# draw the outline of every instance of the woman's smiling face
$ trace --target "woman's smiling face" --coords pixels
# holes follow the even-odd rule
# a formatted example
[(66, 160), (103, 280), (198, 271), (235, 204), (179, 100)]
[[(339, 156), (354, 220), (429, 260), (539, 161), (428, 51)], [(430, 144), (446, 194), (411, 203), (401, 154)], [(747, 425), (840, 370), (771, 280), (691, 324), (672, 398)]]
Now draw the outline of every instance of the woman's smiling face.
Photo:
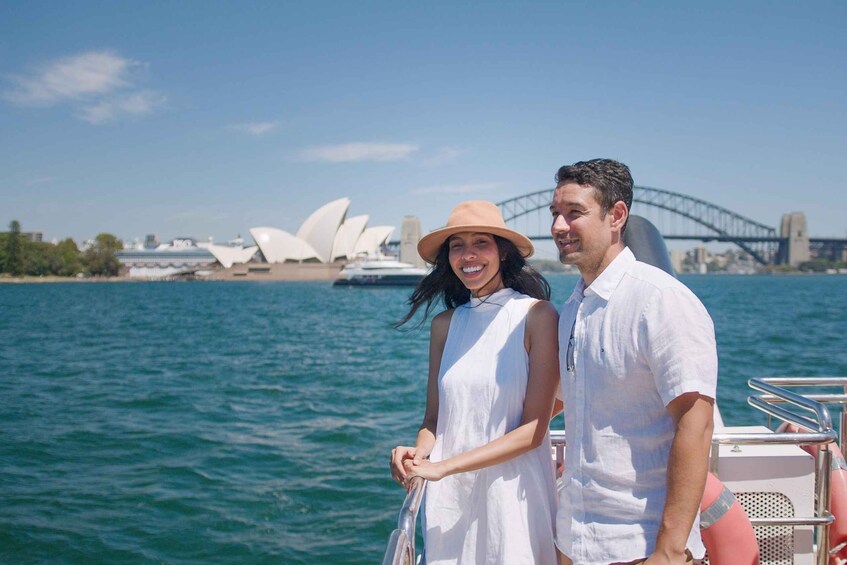
[(451, 267), (456, 275), (473, 296), (484, 296), (504, 288), (500, 268), (501, 256), (497, 243), (493, 235), (480, 232), (461, 232), (451, 236), (448, 240), (449, 260)]

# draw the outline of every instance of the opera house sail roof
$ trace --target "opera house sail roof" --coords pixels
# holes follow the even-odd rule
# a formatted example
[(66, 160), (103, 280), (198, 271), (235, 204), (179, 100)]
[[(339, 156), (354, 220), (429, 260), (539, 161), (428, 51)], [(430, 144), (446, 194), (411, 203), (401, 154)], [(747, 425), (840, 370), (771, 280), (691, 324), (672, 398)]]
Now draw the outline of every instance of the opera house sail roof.
[(367, 227), (369, 215), (346, 217), (351, 201), (346, 197), (329, 202), (310, 214), (297, 230), (296, 235), (275, 227), (252, 227), (249, 231), (256, 245), (245, 247), (240, 237), (226, 245), (218, 245), (211, 243), (197, 243), (191, 238), (178, 239), (154, 249), (137, 248), (119, 254), (119, 258), (130, 270), (130, 276), (154, 277), (206, 269), (216, 262), (225, 269), (253, 261), (259, 251), (267, 263), (284, 263), (288, 262), (329, 264), (339, 260), (350, 261), (363, 255), (377, 257), (393, 232), (393, 226), (381, 226)]
[(211, 244), (207, 248), (224, 268), (230, 268), (233, 264), (249, 262), (258, 250), (258, 246), (242, 247), (237, 247), (226, 245), (218, 245)]
[(346, 197), (328, 203), (311, 214), (303, 223), (297, 232), (296, 237), (308, 243), (317, 254), (317, 259), (321, 262), (325, 263), (333, 261), (331, 256), (336, 233), (342, 224), (351, 201)]
[(345, 197), (328, 203), (319, 208), (304, 221), (295, 235), (277, 228), (265, 227), (250, 228), (250, 233), (268, 263), (299, 262), (311, 262), (330, 263), (339, 259), (351, 260), (360, 254), (377, 255), (381, 246), (386, 243), (394, 228), (390, 226), (378, 226), (367, 229), (368, 215), (355, 216), (345, 219), (351, 200)]
[(356, 256), (355, 247), (366, 226), (369, 218), (366, 214), (349, 218), (340, 226), (335, 236), (331, 259), (333, 261), (340, 258), (351, 260)]

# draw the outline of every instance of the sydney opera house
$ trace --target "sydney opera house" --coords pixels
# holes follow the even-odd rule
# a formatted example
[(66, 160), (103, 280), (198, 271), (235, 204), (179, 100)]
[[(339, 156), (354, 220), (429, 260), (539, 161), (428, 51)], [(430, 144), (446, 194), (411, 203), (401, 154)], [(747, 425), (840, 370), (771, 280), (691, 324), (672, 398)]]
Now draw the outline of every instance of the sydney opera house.
[[(312, 213), (301, 225), (295, 234), (274, 227), (253, 227), (249, 231), (256, 245), (245, 247), (239, 239), (227, 245), (198, 242), (189, 238), (181, 238), (165, 244), (138, 246), (119, 252), (119, 258), (127, 269), (130, 277), (147, 278), (160, 278), (180, 275), (189, 273), (211, 279), (253, 278), (284, 280), (333, 279), (345, 263), (361, 256), (379, 257), (394, 230), (393, 226), (367, 226), (369, 217), (365, 215), (346, 217), (351, 199), (341, 198), (324, 205)], [(403, 242), (401, 253), (408, 246)]]

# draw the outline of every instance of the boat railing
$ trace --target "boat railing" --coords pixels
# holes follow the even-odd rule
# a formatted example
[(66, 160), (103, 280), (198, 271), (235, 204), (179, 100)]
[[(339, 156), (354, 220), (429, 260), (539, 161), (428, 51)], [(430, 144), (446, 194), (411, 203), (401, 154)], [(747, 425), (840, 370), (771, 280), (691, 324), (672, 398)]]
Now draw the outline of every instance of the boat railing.
[[(834, 519), (830, 511), (830, 471), (832, 467), (832, 453), (828, 447), (839, 440), (838, 434), (834, 428), (827, 404), (847, 405), (847, 394), (822, 394), (818, 393), (800, 394), (786, 387), (808, 386), (847, 386), (847, 377), (776, 377), (751, 379), (747, 385), (756, 392), (748, 397), (748, 404), (768, 415), (768, 427), (772, 427), (773, 418), (796, 425), (804, 432), (723, 433), (719, 432), (713, 435), (710, 465), (710, 470), (719, 476), (719, 445), (770, 445), (774, 444), (819, 445), (815, 459), (815, 502), (812, 516), (751, 518), (750, 523), (755, 526), (814, 526), (818, 546), (816, 565), (826, 565), (829, 559), (829, 528)], [(842, 412), (842, 435), (846, 429), (843, 409)]]
[(562, 469), (564, 464), (564, 459), (566, 443), (566, 434), (565, 430), (555, 430), (551, 429), (549, 433), (552, 446), (556, 469)]
[(415, 545), (416, 523), (418, 513), (427, 482), (422, 477), (414, 477), (411, 482), (399, 514), (397, 526), (391, 533), (382, 563), (382, 565), (415, 565)]
[[(815, 387), (819, 390), (802, 393), (804, 398), (829, 406), (835, 406), (839, 408), (839, 435), (838, 440), (839, 446), (847, 445), (847, 412), (845, 408), (847, 404), (847, 377), (770, 377), (755, 380), (779, 387), (784, 390), (789, 387)], [(782, 398), (767, 393), (761, 395), (761, 399), (773, 404), (785, 403)], [(838, 387), (841, 392), (835, 393), (820, 391), (821, 387)], [(771, 426), (771, 414), (768, 414), (768, 425)]]

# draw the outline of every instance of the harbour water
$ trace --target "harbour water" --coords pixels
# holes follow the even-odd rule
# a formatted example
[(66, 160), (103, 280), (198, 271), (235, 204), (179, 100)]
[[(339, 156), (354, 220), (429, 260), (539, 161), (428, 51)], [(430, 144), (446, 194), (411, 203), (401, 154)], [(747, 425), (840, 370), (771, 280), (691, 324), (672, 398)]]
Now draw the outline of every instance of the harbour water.
[[(412, 442), (423, 411), (428, 332), (394, 330), (390, 324), (402, 315), (409, 289), (332, 288), (329, 283), (0, 284), (0, 563), (374, 563), (380, 558), (404, 493), (387, 476), (388, 453), (395, 444)], [(757, 376), (798, 375), (847, 375), (847, 276), (698, 276), (682, 278), (705, 303), (716, 323), (720, 358), (719, 405), (728, 424), (765, 423), (746, 407), (746, 379)], [(575, 276), (550, 276), (557, 304), (569, 296)]]

